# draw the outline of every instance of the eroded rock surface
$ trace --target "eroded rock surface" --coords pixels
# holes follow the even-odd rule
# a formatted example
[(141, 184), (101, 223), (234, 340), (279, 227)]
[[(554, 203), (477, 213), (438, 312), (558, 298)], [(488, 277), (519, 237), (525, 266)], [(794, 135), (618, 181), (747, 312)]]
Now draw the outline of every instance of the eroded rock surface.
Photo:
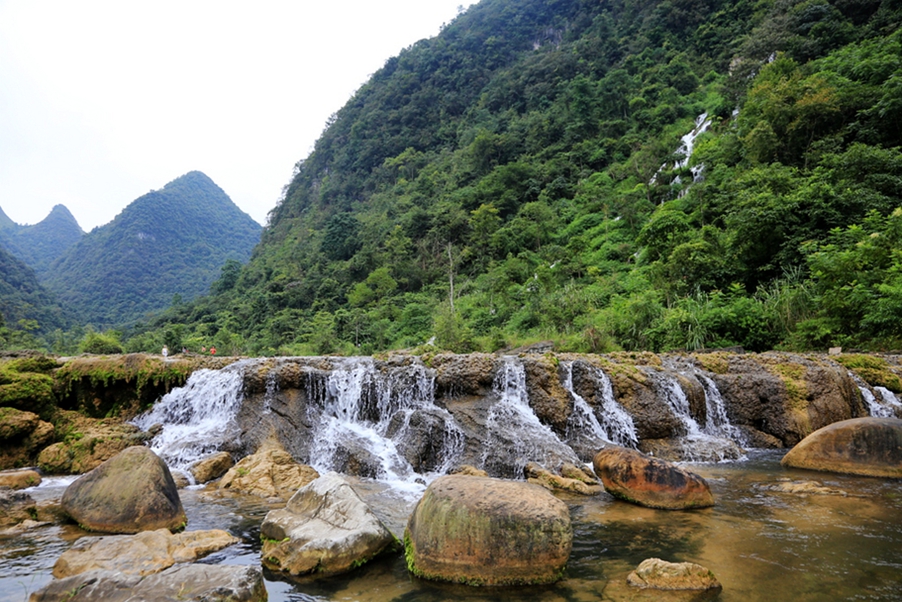
[(32, 465), (36, 462), (38, 452), (53, 440), (54, 434), (54, 429), (53, 425), (40, 419), (36, 413), (5, 407), (0, 409), (0, 469)]
[(195, 462), (189, 469), (196, 482), (200, 484), (216, 479), (224, 475), (235, 464), (230, 453), (224, 451), (213, 454)]
[(319, 476), (315, 469), (298, 463), (284, 450), (276, 444), (270, 442), (255, 453), (242, 459), (225, 473), (217, 485), (221, 489), (230, 490), (268, 498), (275, 497), (289, 498), (300, 488), (311, 482)]
[(36, 471), (32, 469), (21, 469), (17, 470), (0, 471), (0, 488), (5, 487), (17, 490), (36, 486), (40, 484), (42, 480), (41, 475)]
[(629, 585), (642, 588), (649, 588), (665, 590), (705, 590), (722, 589), (722, 586), (710, 570), (700, 565), (688, 562), (674, 563), (655, 558), (651, 558), (643, 561), (627, 578)]

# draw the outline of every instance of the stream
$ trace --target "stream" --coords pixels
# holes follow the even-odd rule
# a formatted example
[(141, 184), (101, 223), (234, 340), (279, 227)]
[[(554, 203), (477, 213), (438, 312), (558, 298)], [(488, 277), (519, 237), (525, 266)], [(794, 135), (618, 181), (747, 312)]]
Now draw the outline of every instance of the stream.
[[(751, 450), (741, 462), (683, 465), (707, 478), (718, 502), (714, 508), (681, 512), (647, 509), (616, 500), (606, 493), (589, 498), (572, 495), (560, 496), (570, 507), (574, 530), (574, 545), (564, 579), (555, 585), (523, 588), (481, 588), (433, 583), (409, 576), (402, 554), (385, 557), (343, 576), (321, 579), (289, 579), (266, 570), (266, 585), (271, 602), (352, 600), (382, 602), (466, 600), (575, 602), (582, 601), (720, 600), (725, 602), (855, 600), (900, 600), (902, 589), (902, 482), (786, 469), (780, 467), (781, 452)], [(260, 498), (206, 491), (198, 487), (180, 491), (190, 530), (224, 528), (240, 538), (242, 542), (205, 558), (203, 563), (254, 564), (259, 563), (259, 527), (270, 506)], [(91, 536), (72, 525), (53, 525), (12, 536), (0, 536), (0, 602), (22, 602), (51, 579), (50, 571), (58, 556), (80, 537)], [(718, 596), (638, 590), (626, 585), (626, 575), (645, 558), (696, 562), (712, 570), (725, 588)], [(372, 479), (351, 479), (356, 489), (392, 531), (399, 537), (417, 496)], [(26, 490), (38, 502), (59, 499), (72, 478), (49, 478), (39, 487)], [(832, 492), (826, 494), (784, 493), (780, 486), (811, 481)]]

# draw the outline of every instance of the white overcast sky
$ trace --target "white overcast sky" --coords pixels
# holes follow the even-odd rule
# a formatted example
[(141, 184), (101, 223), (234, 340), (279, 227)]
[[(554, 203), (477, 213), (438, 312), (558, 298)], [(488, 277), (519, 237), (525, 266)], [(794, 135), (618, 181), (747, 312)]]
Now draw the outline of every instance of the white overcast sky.
[(206, 173), (248, 214), (262, 225), (289, 180), (295, 163), (309, 154), (326, 121), (389, 58), (419, 40), (435, 36), (471, 0), (259, 0), (240, 2), (225, 0), (0, 0), (0, 207), (14, 222), (31, 225), (43, 219), (55, 204), (65, 204), (85, 231), (109, 222), (132, 200), (194, 169)]

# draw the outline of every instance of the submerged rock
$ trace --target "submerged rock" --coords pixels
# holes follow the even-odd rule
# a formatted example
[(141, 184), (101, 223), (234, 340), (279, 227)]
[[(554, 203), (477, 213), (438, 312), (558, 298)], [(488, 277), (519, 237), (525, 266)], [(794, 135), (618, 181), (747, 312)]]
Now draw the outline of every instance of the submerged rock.
[(311, 482), (319, 476), (315, 469), (298, 463), (284, 450), (277, 444), (269, 443), (252, 455), (244, 458), (226, 472), (218, 484), (219, 488), (270, 498), (275, 497), (289, 498), (300, 488)]
[(649, 588), (665, 590), (703, 590), (722, 589), (722, 586), (710, 570), (698, 564), (686, 562), (672, 563), (656, 558), (651, 558), (643, 561), (627, 578), (629, 585), (642, 588)]
[(822, 428), (810, 434), (785, 455), (780, 464), (786, 467), (879, 477), (902, 478), (902, 419), (866, 417), (841, 421)]
[(159, 572), (177, 563), (189, 562), (238, 542), (237, 538), (222, 530), (191, 531), (173, 534), (164, 528), (153, 531), (146, 531), (133, 535), (117, 535), (94, 538), (82, 538), (75, 545), (60, 556), (53, 568), (53, 576), (59, 579), (95, 570), (107, 570), (143, 576)]
[(161, 572), (143, 577), (139, 575), (107, 570), (91, 571), (63, 579), (58, 579), (30, 596), (30, 602), (91, 602), (99, 600), (106, 602), (172, 602), (176, 600), (188, 602), (266, 602), (267, 596), (261, 568), (257, 566), (243, 566), (196, 564), (180, 564)]
[(573, 536), (568, 507), (544, 488), (527, 483), (457, 475), (440, 477), (429, 486), (410, 517), (405, 535), (406, 556), (409, 570), (418, 577), (476, 585), (503, 585), (549, 583), (560, 579), (571, 550)]
[(289, 501), (285, 509), (268, 512), (260, 529), (264, 540), (262, 552), (263, 562), (268, 567), (295, 575), (314, 573), (327, 575), (345, 572), (363, 564), (396, 544), (395, 538), (362, 500), (343, 477), (335, 473), (329, 473), (316, 479), (298, 491)]
[(666, 461), (646, 456), (638, 451), (612, 446), (601, 451), (596, 455), (593, 462), (596, 474), (600, 477), (606, 491), (619, 499), (647, 507), (666, 509), (687, 509), (713, 506), (715, 501), (706, 480), (702, 477)]
[(6, 488), (0, 489), (0, 528), (17, 525), (27, 520), (31, 520), (37, 518), (37, 509), (34, 501), (27, 493)]
[(141, 531), (161, 529), (180, 530), (186, 525), (187, 519), (171, 474), (165, 463), (148, 448), (141, 446), (134, 446), (125, 450), (76, 480), (64, 492), (61, 503), (63, 511), (85, 529), (108, 533), (136, 533)]

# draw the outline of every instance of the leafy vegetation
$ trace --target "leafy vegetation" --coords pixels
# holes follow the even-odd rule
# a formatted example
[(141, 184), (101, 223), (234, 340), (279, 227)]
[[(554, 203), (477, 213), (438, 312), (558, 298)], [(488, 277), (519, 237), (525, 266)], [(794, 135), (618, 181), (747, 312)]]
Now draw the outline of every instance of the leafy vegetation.
[(34, 270), (40, 276), (44, 275), (52, 262), (64, 254), (67, 249), (80, 240), (84, 233), (78, 223), (65, 206), (56, 204), (44, 220), (35, 225), (21, 226), (14, 223), (0, 209), (0, 245)]
[[(433, 342), (442, 349), (490, 351), (553, 338), (559, 349), (583, 351), (695, 349), (717, 347), (819, 349), (839, 345), (867, 350), (900, 349), (902, 337), (897, 317), (902, 309), (902, 152), (902, 5), (880, 0), (620, 0), (602, 3), (579, 0), (484, 0), (463, 13), (436, 38), (415, 44), (389, 60), (332, 118), (310, 156), (301, 161), (248, 264), (226, 263), (205, 297), (178, 304), (122, 332), (127, 351), (214, 345), (225, 354), (369, 353)], [(698, 130), (691, 158), (681, 151), (681, 137)], [(147, 293), (128, 282), (132, 296)]]

